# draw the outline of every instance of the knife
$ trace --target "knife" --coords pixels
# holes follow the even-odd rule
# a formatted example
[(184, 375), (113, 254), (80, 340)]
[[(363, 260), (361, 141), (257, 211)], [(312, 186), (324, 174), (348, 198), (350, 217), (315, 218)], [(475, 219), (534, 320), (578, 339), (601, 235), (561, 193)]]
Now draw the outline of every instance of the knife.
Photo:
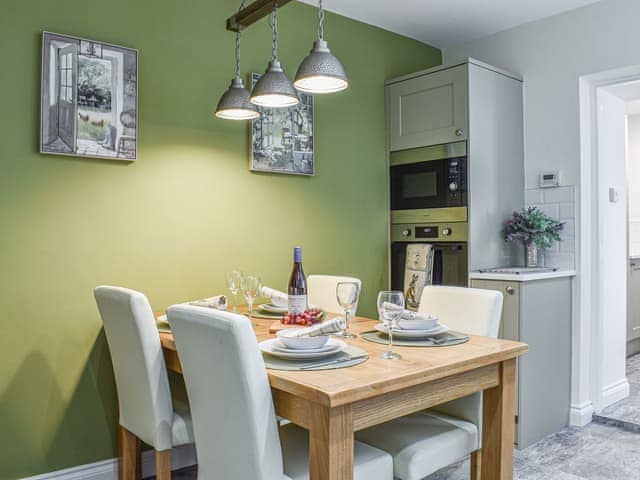
[(319, 362), (312, 364), (310, 364), (300, 367), (300, 370), (305, 370), (314, 368), (319, 367), (327, 366), (341, 363), (368, 357), (368, 354), (359, 355), (346, 358), (338, 359), (330, 360), (332, 361)]

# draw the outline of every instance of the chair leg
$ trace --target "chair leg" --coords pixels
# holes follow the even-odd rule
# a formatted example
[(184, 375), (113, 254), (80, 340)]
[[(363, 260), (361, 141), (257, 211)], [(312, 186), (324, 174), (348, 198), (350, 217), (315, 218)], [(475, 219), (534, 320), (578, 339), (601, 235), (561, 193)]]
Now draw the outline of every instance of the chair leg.
[(477, 450), (472, 452), (470, 458), (470, 480), (480, 480), (481, 470), (481, 450)]
[(171, 450), (159, 451), (155, 450), (156, 470), (156, 480), (171, 480)]
[(118, 476), (119, 480), (140, 480), (141, 476), (141, 441), (132, 433), (123, 427), (118, 425), (119, 451), (119, 463)]

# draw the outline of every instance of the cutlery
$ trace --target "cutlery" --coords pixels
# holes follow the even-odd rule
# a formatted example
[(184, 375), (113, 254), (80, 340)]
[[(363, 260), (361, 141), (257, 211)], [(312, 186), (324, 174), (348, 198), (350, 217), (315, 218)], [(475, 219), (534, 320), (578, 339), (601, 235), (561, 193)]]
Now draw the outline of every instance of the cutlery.
[(462, 340), (466, 339), (466, 336), (459, 336), (455, 337), (451, 337), (437, 338), (433, 337), (427, 339), (430, 341), (434, 344), (439, 345), (443, 344), (450, 341), (455, 341)]
[(300, 370), (304, 370), (319, 367), (327, 366), (337, 364), (368, 357), (367, 353), (362, 355), (351, 356), (347, 358), (337, 359), (329, 361), (319, 362), (312, 364), (310, 364), (300, 367)]

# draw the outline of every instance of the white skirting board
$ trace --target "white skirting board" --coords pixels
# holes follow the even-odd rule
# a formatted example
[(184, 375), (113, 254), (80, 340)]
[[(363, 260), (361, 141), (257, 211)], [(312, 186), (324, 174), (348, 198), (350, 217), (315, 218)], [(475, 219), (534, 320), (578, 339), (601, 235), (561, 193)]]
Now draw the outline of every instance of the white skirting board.
[(573, 426), (577, 426), (581, 427), (585, 426), (591, 422), (594, 414), (594, 408), (592, 402), (588, 402), (581, 405), (571, 405), (570, 410), (570, 415), (569, 424)]
[[(89, 464), (73, 467), (66, 469), (25, 478), (24, 480), (117, 480), (118, 477), (117, 472), (118, 459), (110, 459)], [(192, 466), (197, 464), (195, 449), (194, 445), (186, 445), (172, 449), (171, 456), (172, 471)], [(155, 475), (155, 451), (151, 450), (142, 452), (142, 477), (145, 478)]]
[(628, 397), (630, 394), (630, 386), (626, 377), (620, 380), (603, 388), (602, 395), (602, 403), (600, 410), (605, 408), (623, 399)]

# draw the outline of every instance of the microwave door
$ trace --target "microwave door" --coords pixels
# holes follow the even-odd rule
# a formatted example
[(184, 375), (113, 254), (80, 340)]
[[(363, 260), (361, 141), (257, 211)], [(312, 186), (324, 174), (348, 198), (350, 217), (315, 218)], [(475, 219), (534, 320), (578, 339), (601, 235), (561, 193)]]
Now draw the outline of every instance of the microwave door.
[(447, 201), (447, 192), (445, 187), (446, 179), (443, 161), (432, 161), (406, 165), (391, 166), (391, 210), (408, 210), (413, 209), (436, 208), (446, 205)]

